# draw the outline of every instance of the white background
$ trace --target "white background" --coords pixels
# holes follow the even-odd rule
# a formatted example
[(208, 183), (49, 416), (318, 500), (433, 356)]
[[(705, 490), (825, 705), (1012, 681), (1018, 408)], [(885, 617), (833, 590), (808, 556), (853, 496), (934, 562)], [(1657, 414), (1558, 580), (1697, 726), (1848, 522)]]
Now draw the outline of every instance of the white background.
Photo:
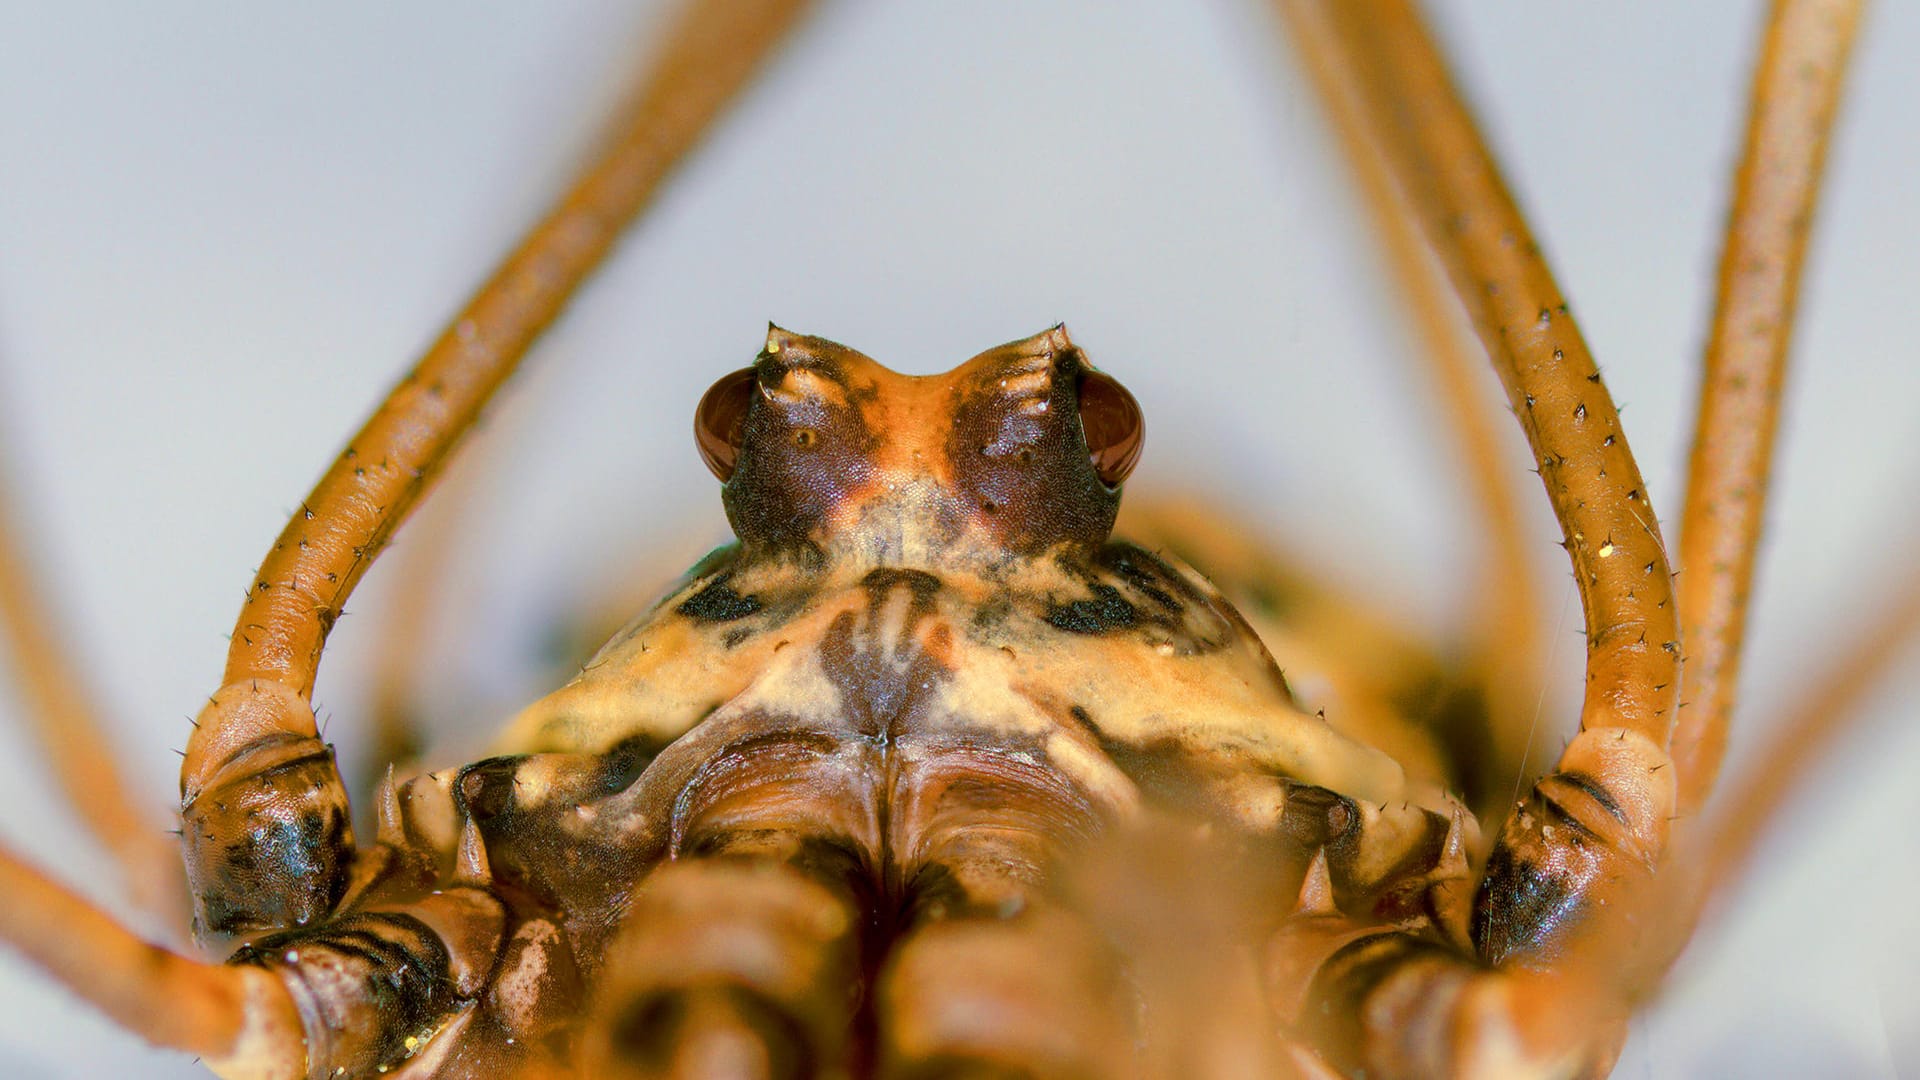
[[(1262, 8), (1228, 3), (848, 3), (830, 4), (539, 349), (493, 428), (497, 485), (483, 490), (454, 576), (460, 591), (428, 675), (444, 725), (473, 742), (537, 687), (532, 656), (548, 628), (653, 554), (721, 528), (715, 489), (694, 454), (687, 419), (701, 389), (756, 351), (765, 319), (837, 338), (905, 371), (930, 372), (1060, 320), (1148, 409), (1151, 436), (1136, 487), (1204, 489), (1262, 520), (1445, 641), (1477, 539), (1367, 235), (1305, 91)], [(114, 716), (143, 798), (165, 806), (189, 715), (214, 685), (248, 569), (354, 425), (556, 188), (607, 113), (656, 14), (653, 5), (580, 2), (505, 5), (9, 5), (0, 12), (0, 443), (47, 560), (49, 584)], [(1684, 455), (1684, 427), (1759, 4), (1574, 5), (1515, 2), (1444, 5), (1444, 32), (1602, 363), (1658, 503), (1671, 517)], [(1920, 392), (1911, 319), (1920, 284), (1913, 70), (1920, 6), (1887, 2), (1873, 10), (1818, 237), (1748, 678), (1749, 728), (1819, 665), (1874, 596), (1870, 570), (1912, 550)], [(1920, 958), (1905, 904), (1920, 876), (1912, 669), (1877, 699), (1879, 715), (1840, 764), (1821, 773), (1723, 923), (1701, 936), (1660, 1010), (1639, 1022), (1620, 1076), (1892, 1076), (1920, 1069)], [(10, 959), (0, 958), (0, 1075), (197, 1075), (182, 1057), (149, 1052)], [(108, 902), (112, 882), (12, 724), (0, 724), (0, 839)], [(384, 574), (377, 569), (341, 626), (318, 688), (334, 736), (350, 747)], [(1530, 487), (1563, 665), (1578, 658), (1578, 608), (1517, 439), (1511, 469)]]

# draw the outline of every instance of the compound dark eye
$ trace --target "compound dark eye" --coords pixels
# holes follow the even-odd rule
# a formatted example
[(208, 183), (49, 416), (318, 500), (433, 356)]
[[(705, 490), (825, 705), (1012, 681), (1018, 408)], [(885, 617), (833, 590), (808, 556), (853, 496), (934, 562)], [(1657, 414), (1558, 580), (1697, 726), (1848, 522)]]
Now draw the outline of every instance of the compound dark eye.
[(1115, 487), (1125, 480), (1138, 462), (1144, 443), (1144, 417), (1135, 399), (1116, 379), (1096, 371), (1089, 371), (1083, 376), (1079, 390), (1079, 407), (1083, 431), (1093, 465), (1102, 482), (1109, 487)]
[(745, 368), (722, 377), (705, 393), (696, 409), (694, 425), (697, 446), (707, 467), (724, 483), (731, 478), (743, 443), (745, 423), (756, 387), (755, 369)]

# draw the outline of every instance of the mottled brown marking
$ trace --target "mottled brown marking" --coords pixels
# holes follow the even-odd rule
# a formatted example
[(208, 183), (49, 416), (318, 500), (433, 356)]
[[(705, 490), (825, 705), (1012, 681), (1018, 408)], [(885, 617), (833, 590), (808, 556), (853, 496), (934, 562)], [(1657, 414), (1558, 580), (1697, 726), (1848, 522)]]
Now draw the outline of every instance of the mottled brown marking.
[(258, 741), (219, 774), (220, 778), (182, 808), (182, 836), (194, 899), (196, 932), (205, 935), (230, 935), (255, 930), (308, 925), (332, 911), (346, 891), (354, 843), (347, 805), (337, 784), (332, 749), (314, 740), (281, 736)]
[(1090, 454), (1079, 411), (1081, 384), (1091, 369), (1060, 328), (983, 353), (944, 376), (904, 377), (839, 344), (774, 329), (754, 368), (756, 389), (740, 429), (739, 459), (724, 487), (724, 499), (734, 531), (749, 548), (817, 561), (831, 545), (880, 563), (946, 549), (956, 558), (992, 561), (1039, 553), (1061, 543), (1095, 545), (1107, 538), (1117, 511), (1120, 490), (1102, 483)]
[[(874, 451), (881, 438), (878, 417), (869, 414), (863, 405), (872, 400), (872, 361), (840, 345), (818, 338), (801, 338), (776, 332), (754, 364), (758, 391), (745, 418), (741, 450), (731, 479), (724, 486), (724, 504), (735, 533), (747, 544), (789, 549), (807, 547), (830, 514), (872, 477)], [(821, 393), (822, 385), (834, 387), (839, 393)]]
[(1068, 342), (1063, 330), (1055, 331), (983, 353), (957, 372), (947, 448), (955, 492), (1008, 552), (1031, 555), (1063, 542), (1096, 544), (1107, 538), (1118, 510), (1120, 492), (1103, 484), (1091, 462), (1078, 411), (1080, 379), (1088, 369), (1083, 353)]

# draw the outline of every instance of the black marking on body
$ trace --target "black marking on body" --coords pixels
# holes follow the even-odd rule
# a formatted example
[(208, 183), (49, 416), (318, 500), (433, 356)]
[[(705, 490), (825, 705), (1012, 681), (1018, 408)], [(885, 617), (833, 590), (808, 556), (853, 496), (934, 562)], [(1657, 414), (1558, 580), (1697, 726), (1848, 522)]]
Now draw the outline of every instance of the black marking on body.
[[(436, 933), (418, 917), (398, 912), (371, 912), (345, 915), (316, 927), (273, 934), (238, 949), (229, 962), (272, 969), (289, 981), (315, 1014), (304, 1017), (310, 1033), (322, 1031), (319, 1061), (352, 1075), (368, 1075), (391, 1066), (412, 1054), (406, 1040), (434, 1027), (459, 1005), (449, 951)], [(377, 1024), (366, 1024), (368, 1014), (378, 1018)]]
[(1473, 904), (1471, 936), (1482, 961), (1496, 966), (1512, 955), (1530, 953), (1565, 924), (1578, 917), (1585, 906), (1584, 896), (1571, 876), (1561, 873), (1502, 842), (1493, 848)]
[[(604, 805), (627, 794), (667, 744), (654, 736), (642, 734), (625, 738), (599, 754), (512, 755), (486, 759), (463, 768), (451, 787), (457, 816), (471, 819), (481, 831), (494, 881), (512, 885), (551, 910), (590, 911), (611, 899), (617, 904), (629, 889), (646, 854), (636, 849), (621, 827), (628, 811), (617, 803)], [(545, 798), (530, 807), (519, 799), (521, 772), (538, 769)], [(439, 856), (409, 832), (408, 837), (434, 858)], [(592, 815), (581, 814), (583, 806), (596, 809)], [(595, 828), (603, 820), (611, 829)]]
[(1544, 955), (1568, 929), (1586, 917), (1591, 905), (1588, 897), (1605, 868), (1624, 856), (1630, 866), (1639, 860), (1621, 851), (1609, 836), (1623, 813), (1617, 800), (1601, 791), (1595, 777), (1557, 772), (1538, 783), (1524, 806), (1509, 818), (1491, 855), (1474, 903), (1471, 931), (1481, 957), (1495, 964), (1517, 954)]
[(725, 622), (747, 617), (761, 610), (762, 605), (758, 596), (753, 594), (743, 596), (734, 590), (730, 583), (735, 573), (730, 570), (715, 578), (675, 608), (677, 613), (703, 622)]
[(1101, 550), (1101, 563), (1118, 574), (1133, 588), (1153, 601), (1167, 613), (1177, 615), (1186, 609), (1188, 602), (1171, 591), (1180, 579), (1167, 572), (1167, 567), (1144, 550), (1125, 544), (1110, 544)]
[[(1577, 843), (1581, 839), (1603, 842), (1599, 834), (1556, 797), (1554, 790), (1555, 782), (1572, 779), (1568, 774), (1556, 773), (1537, 784), (1531, 800), (1545, 818), (1549, 819), (1552, 826), (1567, 829), (1575, 838)], [(1619, 813), (1618, 805), (1609, 797), (1601, 806), (1603, 811), (1610, 810), (1614, 813)], [(1585, 784), (1576, 781), (1568, 785), (1583, 793), (1590, 794), (1589, 781)]]
[[(944, 586), (937, 576), (920, 570), (883, 568), (870, 572), (861, 580), (868, 597), (862, 612), (845, 611), (834, 618), (820, 641), (818, 654), (823, 672), (839, 691), (848, 723), (863, 734), (883, 738), (898, 734), (924, 712), (933, 686), (951, 675), (941, 658), (931, 655), (918, 639), (916, 629), (934, 610), (936, 596)], [(892, 640), (882, 640), (880, 620), (893, 591), (904, 588), (910, 593), (905, 616)], [(935, 638), (946, 631), (937, 629)]]
[(1130, 629), (1139, 622), (1139, 611), (1112, 586), (1097, 583), (1092, 586), (1093, 598), (1052, 605), (1047, 612), (1046, 621), (1057, 628), (1068, 632), (1092, 635)]
[(596, 786), (600, 795), (609, 796), (624, 792), (637, 782), (648, 765), (669, 745), (668, 741), (646, 734), (636, 734), (617, 742), (604, 753)]
[[(1571, 785), (1588, 795), (1605, 812), (1623, 825), (1630, 825), (1624, 808), (1598, 779), (1580, 772), (1558, 772), (1554, 777)], [(1555, 809), (1562, 810), (1556, 802)]]
[(861, 585), (866, 590), (870, 607), (876, 610), (885, 602), (888, 592), (897, 587), (904, 587), (910, 590), (909, 627), (933, 611), (933, 600), (943, 587), (943, 583), (936, 575), (922, 570), (890, 567), (882, 567), (869, 572), (862, 580)]
[(183, 813), (183, 836), (188, 848), (199, 930), (225, 935), (261, 928), (307, 925), (325, 916), (338, 904), (347, 887), (347, 866), (353, 851), (351, 827), (343, 802), (329, 797), (339, 785), (331, 749), (322, 747), (237, 782), (202, 794)]
[(1003, 635), (1004, 628), (1015, 617), (1016, 609), (1011, 594), (1002, 592), (994, 594), (975, 607), (969, 625), (969, 635), (980, 640), (997, 639)]
[(1047, 595), (1038, 616), (1054, 629), (1080, 635), (1136, 635), (1143, 643), (1184, 656), (1216, 652), (1241, 639), (1256, 644), (1258, 639), (1223, 600), (1203, 594), (1188, 578), (1146, 550), (1129, 543), (1113, 541), (1092, 552), (1067, 550), (1054, 561), (1067, 580), (1083, 583), (1086, 592), (1078, 596)]

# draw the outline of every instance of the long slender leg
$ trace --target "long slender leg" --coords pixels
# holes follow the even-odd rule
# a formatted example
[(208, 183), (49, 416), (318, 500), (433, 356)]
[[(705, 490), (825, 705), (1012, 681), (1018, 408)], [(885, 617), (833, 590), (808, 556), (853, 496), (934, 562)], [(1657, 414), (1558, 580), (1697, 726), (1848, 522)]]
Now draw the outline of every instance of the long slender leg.
[(1677, 628), (1665, 547), (1612, 402), (1567, 305), (1431, 42), (1405, 0), (1379, 0), (1370, 3), (1316, 5), (1357, 71), (1374, 129), (1500, 376), (1564, 532), (1586, 614), (1588, 677), (1581, 725), (1624, 728), (1665, 746), (1679, 689)]
[[(1355, 89), (1324, 50), (1306, 49), (1301, 54), (1367, 207), (1399, 291), (1408, 302), (1430, 376), (1435, 385), (1483, 525), (1485, 555), (1472, 596), (1477, 612), (1469, 642), (1477, 680), (1485, 690), (1486, 730), (1473, 732), (1472, 752), (1461, 755), (1480, 782), (1465, 792), (1480, 815), (1497, 810), (1527, 773), (1529, 757), (1542, 738), (1536, 723), (1545, 664), (1541, 606), (1515, 475), (1494, 426), (1495, 420), (1455, 305), (1444, 294), (1444, 275), (1419, 233), (1412, 209), (1396, 190), (1380, 149), (1370, 139)], [(1306, 32), (1298, 4), (1278, 3), (1280, 14), (1291, 22), (1296, 39)]]
[(15, 665), (28, 698), (26, 717), (48, 756), (71, 805), (119, 865), (124, 882), (136, 903), (178, 927), (184, 914), (184, 888), (178, 852), (156, 808), (137, 808), (105, 731), (100, 712), (75, 661), (59, 641), (53, 616), (37, 590), (21, 538), (15, 532), (7, 493), (0, 491), (0, 625), (11, 645)]
[(1606, 902), (1595, 890), (1616, 888), (1649, 872), (1665, 846), (1674, 782), (1666, 747), (1677, 699), (1680, 655), (1672, 586), (1660, 533), (1612, 404), (1560, 293), (1428, 36), (1406, 3), (1381, 0), (1363, 4), (1302, 4), (1298, 21), (1315, 47), (1333, 50), (1357, 71), (1368, 120), (1480, 333), (1528, 439), (1563, 532), (1587, 618), (1587, 678), (1580, 733), (1506, 826), (1489, 860), (1476, 913), (1475, 942), (1487, 960), (1518, 962), (1549, 953), (1582, 924), (1569, 913)]
[[(323, 917), (344, 894), (353, 846), (344, 792), (307, 700), (323, 640), (353, 584), (534, 336), (608, 247), (614, 236), (798, 16), (805, 4), (794, 0), (732, 0), (689, 6), (627, 130), (485, 288), (361, 432), (276, 542), (240, 615), (226, 681), (196, 726), (182, 771), (186, 840), (201, 929), (220, 931), (305, 925)], [(288, 981), (200, 966), (141, 945), (123, 929), (9, 857), (0, 861), (0, 939), (22, 948), (75, 990), (137, 1031), (213, 1057), (242, 1055), (236, 1075), (289, 1076), (305, 1060), (298, 1041), (286, 1044)], [(153, 1027), (183, 993), (243, 1003), (210, 1005), (185, 1032)], [(373, 966), (348, 979), (376, 997), (395, 972)], [(421, 948), (451, 963), (460, 951), (422, 939)], [(368, 1004), (354, 1015), (378, 1026), (388, 1018)], [(404, 932), (421, 920), (407, 914), (391, 924)], [(342, 963), (357, 962), (352, 948), (334, 951)], [(297, 948), (271, 963), (299, 964)], [(414, 953), (398, 943), (399, 962), (412, 964)]]
[(1580, 733), (1502, 829), (1475, 902), (1472, 938), (1480, 959), (1515, 971), (1552, 962), (1554, 976), (1487, 972), (1446, 949), (1400, 935), (1351, 946), (1328, 960), (1314, 984), (1334, 1012), (1389, 1019), (1335, 1039), (1385, 1073), (1449, 1071), (1503, 1057), (1534, 1068), (1608, 1058), (1608, 1035), (1565, 1023), (1569, 1001), (1543, 1011), (1514, 990), (1529, 980), (1552, 978), (1617, 1019), (1624, 1000), (1620, 984), (1600, 977), (1599, 956), (1627, 941), (1634, 922), (1617, 914), (1629, 899), (1647, 894), (1648, 879), (1666, 845), (1675, 781), (1666, 750), (1677, 703), (1680, 651), (1672, 585), (1660, 533), (1611, 401), (1552, 278), (1430, 39), (1407, 3), (1381, 0), (1367, 3), (1298, 3), (1289, 17), (1307, 50), (1332, 57), (1328, 68), (1354, 71), (1364, 120), (1438, 252), (1508, 392), (1563, 530), (1586, 615), (1588, 654)]
[(140, 941), (107, 915), (0, 848), (0, 936), (117, 1022), (154, 1044), (197, 1054), (228, 1076), (289, 1077), (305, 1075), (300, 1018), (280, 981), (258, 970), (201, 963)]
[(1909, 656), (1920, 633), (1920, 575), (1904, 565), (1868, 579), (1904, 578), (1894, 590), (1878, 600), (1878, 608), (1852, 632), (1832, 635), (1843, 643), (1832, 653), (1840, 659), (1806, 681), (1806, 689), (1781, 709), (1778, 717), (1758, 726), (1775, 734), (1757, 750), (1753, 766), (1716, 800), (1717, 806), (1683, 833), (1676, 845), (1672, 878), (1640, 903), (1648, 910), (1661, 912), (1656, 933), (1640, 946), (1647, 959), (1638, 966), (1648, 973), (1627, 991), (1636, 1002), (1652, 995), (1671, 960), (1685, 946), (1701, 914), (1739, 887), (1765, 833), (1824, 761), (1867, 714), (1862, 709), (1868, 695), (1900, 659)]
[(431, 624), (452, 583), (452, 565), (464, 529), (471, 521), (481, 467), (492, 463), (499, 440), (479, 433), (465, 458), (452, 466), (452, 475), (415, 520), (405, 542), (391, 558), (397, 564), (385, 607), (376, 615), (378, 643), (366, 719), (370, 731), (361, 774), (376, 782), (390, 766), (402, 766), (416, 759), (424, 748), (421, 728), (422, 676), (432, 645)]
[[(1339, 998), (1332, 1011), (1392, 1021), (1345, 1035), (1345, 1053), (1391, 1057), (1367, 1063), (1372, 1071), (1419, 1073), (1462, 1066), (1461, 1049), (1524, 1048), (1522, 1060), (1547, 1061), (1582, 1044), (1599, 1047), (1588, 1068), (1606, 1059), (1605, 1043), (1528, 1004), (1539, 992), (1516, 996), (1513, 987), (1547, 978), (1615, 1021), (1636, 993), (1659, 979), (1674, 939), (1665, 934), (1631, 936), (1672, 888), (1645, 880), (1665, 841), (1662, 817), (1671, 808), (1673, 769), (1664, 769), (1665, 717), (1672, 717), (1670, 681), (1670, 667), (1658, 657), (1610, 683), (1614, 693), (1638, 700), (1624, 716), (1650, 744), (1637, 753), (1596, 743), (1595, 682), (1610, 620), (1594, 618), (1607, 610), (1644, 617), (1649, 597), (1668, 628), (1672, 618), (1664, 566), (1649, 562), (1638, 587), (1614, 574), (1612, 589), (1593, 570), (1594, 560), (1620, 555), (1619, 535), (1610, 531), (1596, 549), (1567, 504), (1566, 455), (1551, 452), (1555, 431), (1592, 422), (1592, 406), (1583, 401), (1573, 417), (1538, 418), (1547, 396), (1510, 377), (1509, 385), (1565, 527), (1589, 619), (1589, 693), (1581, 736), (1504, 831), (1480, 894), (1474, 941), (1482, 957), (1509, 966), (1509, 972), (1477, 972), (1445, 953), (1396, 936), (1362, 943), (1334, 956), (1316, 979), (1317, 992)], [(1533, 252), (1429, 45), (1401, 5), (1384, 3), (1369, 11), (1312, 12), (1306, 36), (1320, 49), (1347, 47), (1367, 65), (1366, 83), (1378, 127), (1405, 126), (1388, 136), (1404, 183), (1426, 202), (1430, 235), (1453, 267), (1458, 290), (1475, 313), (1498, 364), (1508, 345), (1531, 346), (1564, 315), (1557, 304), (1542, 302), (1533, 334), (1524, 323), (1526, 299), (1498, 318), (1513, 293), (1528, 293), (1528, 273), (1498, 273), (1513, 251)], [(1772, 320), (1791, 297), (1791, 270), (1776, 266), (1773, 298), (1747, 313)], [(1793, 245), (1792, 213), (1777, 223), (1770, 250)], [(1646, 502), (1637, 477), (1629, 473), (1628, 508), (1644, 515)], [(1902, 605), (1889, 616), (1888, 628), (1903, 631), (1920, 605)], [(1600, 487), (1577, 498), (1612, 497), (1602, 510), (1620, 510), (1619, 490)], [(1518, 971), (1549, 956), (1555, 965), (1552, 976)], [(1738, 853), (1741, 822), (1738, 818), (1720, 848)], [(1778, 798), (1764, 775), (1753, 790), (1768, 805)], [(1649, 515), (1642, 530), (1657, 552), (1659, 538)], [(1824, 725), (1807, 723), (1800, 735), (1817, 741)], [(1769, 758), (1777, 773), (1789, 766), (1785, 751)], [(1811, 70), (1812, 97), (1828, 74)], [(1555, 366), (1574, 355), (1555, 345)], [(1602, 458), (1601, 480), (1618, 466)], [(1611, 437), (1618, 422), (1609, 415), (1603, 428)], [(1775, 327), (1760, 330), (1770, 349)], [(1848, 32), (1836, 21), (1824, 36)], [(1631, 618), (1619, 625), (1654, 628)], [(1805, 170), (1787, 188), (1808, 182)], [(1815, 52), (1839, 47), (1828, 39)]]
[(308, 700), (323, 643), (349, 593), (537, 333), (556, 317), (568, 296), (799, 15), (804, 0), (729, 0), (688, 5), (625, 130), (498, 270), (350, 443), (277, 539), (260, 569), (238, 620), (223, 685), (199, 719), (181, 771), (189, 872), (201, 929), (221, 932), (310, 922), (341, 896), (353, 847), (345, 793), (329, 751), (319, 739)]
[(1861, 0), (1778, 0), (1773, 8), (1750, 95), (1747, 130), (1720, 264), (1716, 305), (1705, 360), (1680, 537), (1679, 599), (1688, 654), (1683, 696), (1688, 704), (1672, 736), (1682, 814), (1697, 808), (1713, 789), (1734, 707), (1754, 560), (1765, 510), (1771, 457), (1801, 274), (1828, 142), (1862, 9)]

